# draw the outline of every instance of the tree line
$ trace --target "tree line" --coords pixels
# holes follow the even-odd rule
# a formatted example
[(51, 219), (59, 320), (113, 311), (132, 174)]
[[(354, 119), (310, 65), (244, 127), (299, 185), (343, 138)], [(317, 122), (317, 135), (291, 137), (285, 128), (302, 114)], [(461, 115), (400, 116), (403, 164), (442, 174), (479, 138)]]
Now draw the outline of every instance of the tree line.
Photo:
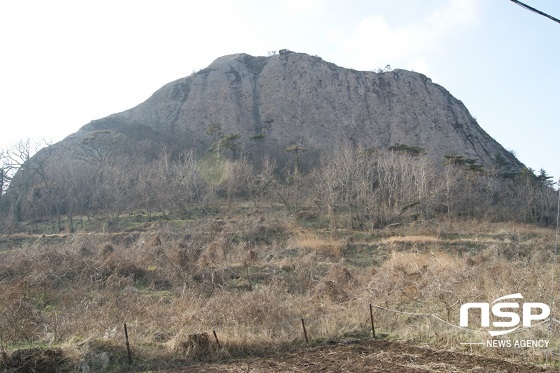
[(307, 160), (302, 146), (296, 144), (285, 149), (292, 161), (280, 164), (265, 155), (257, 161), (249, 159), (233, 145), (236, 138), (229, 137), (205, 153), (163, 147), (149, 143), (132, 142), (109, 131), (96, 131), (71, 148), (50, 145), (33, 155), (40, 147), (28, 140), (22, 141), (12, 148), (0, 151), (0, 231), (7, 233), (18, 231), (24, 222), (50, 221), (54, 229), (73, 231), (85, 220), (100, 216), (116, 219), (123, 213), (140, 211), (161, 216), (186, 217), (194, 210), (207, 211), (216, 205), (232, 207), (235, 202), (250, 202), (257, 207), (267, 204), (277, 204), (290, 211), (312, 210), (333, 228), (374, 229), (411, 220), (450, 219), (481, 219), (489, 221), (512, 221), (552, 225), (556, 218), (556, 196), (550, 176), (543, 169), (537, 175), (530, 168), (514, 174), (504, 172), (498, 159), (494, 168), (484, 169), (471, 160), (449, 155), (443, 165), (424, 155), (420, 147), (396, 146), (384, 151), (341, 143), (321, 155), (319, 159)]

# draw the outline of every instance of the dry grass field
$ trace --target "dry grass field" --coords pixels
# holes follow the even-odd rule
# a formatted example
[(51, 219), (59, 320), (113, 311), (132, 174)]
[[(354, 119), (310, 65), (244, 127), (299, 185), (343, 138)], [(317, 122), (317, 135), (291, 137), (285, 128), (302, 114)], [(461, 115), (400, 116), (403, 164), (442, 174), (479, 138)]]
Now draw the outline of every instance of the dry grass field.
[[(312, 214), (287, 213), (280, 208), (235, 207), (190, 220), (153, 220), (139, 214), (129, 216), (110, 231), (94, 227), (72, 234), (0, 236), (0, 334), (2, 354), (0, 365), (5, 372), (64, 371), (95, 372), (146, 371), (466, 371), (533, 371), (544, 368), (547, 351), (541, 348), (490, 348), (462, 344), (490, 339), (486, 330), (473, 327), (466, 331), (458, 328), (460, 305), (467, 302), (490, 302), (506, 294), (522, 293), (527, 301), (550, 303), (560, 295), (558, 280), (552, 285), (556, 262), (554, 255), (555, 231), (548, 229), (514, 223), (436, 221), (417, 222), (368, 231), (332, 230), (329, 221)], [(560, 331), (554, 322), (514, 333), (518, 339), (550, 339), (548, 369), (556, 369)], [(133, 364), (128, 362), (123, 326), (126, 322)], [(377, 338), (372, 340), (369, 304), (372, 304)], [(306, 344), (302, 329), (302, 318), (310, 341)], [(559, 309), (552, 307), (553, 318)]]

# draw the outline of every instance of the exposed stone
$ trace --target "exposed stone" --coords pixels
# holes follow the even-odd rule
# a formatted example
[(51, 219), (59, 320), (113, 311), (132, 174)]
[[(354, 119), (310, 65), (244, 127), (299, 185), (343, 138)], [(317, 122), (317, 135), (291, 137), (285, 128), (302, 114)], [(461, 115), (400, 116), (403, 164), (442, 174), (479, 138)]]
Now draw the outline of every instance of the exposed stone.
[(210, 125), (218, 125), (223, 134), (238, 134), (240, 146), (255, 157), (265, 153), (276, 157), (288, 157), (282, 150), (291, 145), (298, 144), (306, 148), (308, 158), (342, 140), (382, 149), (404, 145), (413, 149), (420, 148), (428, 155), (442, 161), (448, 156), (458, 156), (476, 160), (483, 166), (492, 166), (497, 158), (513, 171), (519, 170), (523, 165), (483, 130), (462, 103), (441, 86), (434, 83), (425, 75), (400, 69), (381, 72), (366, 72), (343, 68), (306, 54), (282, 50), (279, 54), (266, 57), (255, 57), (245, 54), (237, 54), (220, 57), (206, 68), (190, 76), (167, 84), (157, 91), (146, 101), (130, 110), (91, 122), (70, 138), (75, 139), (84, 138), (92, 131), (108, 129), (120, 130), (127, 134), (147, 136), (162, 141), (172, 139), (188, 147), (195, 147), (202, 151), (210, 148), (215, 140), (207, 131)]

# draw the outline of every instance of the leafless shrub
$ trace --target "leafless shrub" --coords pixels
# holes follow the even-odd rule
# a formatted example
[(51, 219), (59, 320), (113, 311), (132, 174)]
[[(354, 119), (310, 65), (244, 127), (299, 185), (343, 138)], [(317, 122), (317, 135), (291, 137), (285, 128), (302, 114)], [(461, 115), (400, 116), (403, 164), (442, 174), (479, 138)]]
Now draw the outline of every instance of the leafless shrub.
[(203, 250), (198, 261), (198, 266), (203, 268), (207, 267), (216, 268), (223, 264), (223, 263), (226, 258), (226, 254), (230, 246), (230, 242), (228, 240), (225, 236), (220, 236), (214, 240), (209, 243)]
[(16, 288), (3, 288), (0, 300), (0, 328), (3, 341), (16, 344), (20, 341), (31, 341), (37, 338), (40, 332), (39, 326), (41, 323), (41, 314), (37, 312), (33, 306), (31, 299), (27, 298), (25, 293)]
[(100, 251), (100, 255), (104, 258), (106, 258), (112, 254), (113, 254), (115, 250), (113, 246), (110, 244), (105, 244), (101, 249)]
[(176, 342), (175, 350), (183, 354), (196, 358), (201, 358), (205, 357), (209, 355), (211, 351), (211, 346), (209, 334), (205, 332), (201, 333), (192, 334), (188, 335), (186, 341), (182, 341)]
[(6, 356), (0, 364), (0, 368), (4, 368), (6, 372), (36, 372), (38, 367), (40, 367), (40, 371), (46, 373), (54, 373), (59, 372), (64, 365), (66, 359), (61, 349), (45, 349), (34, 348), (30, 349), (22, 349), (14, 351), (10, 356)]
[(150, 245), (153, 247), (161, 246), (162, 244), (161, 240), (159, 235), (156, 235), (152, 240)]
[(357, 282), (347, 268), (339, 264), (336, 264), (332, 266), (313, 291), (314, 297), (319, 298), (327, 297), (331, 301), (335, 303), (343, 303), (349, 300)]
[(246, 266), (251, 264), (255, 262), (258, 258), (258, 254), (253, 250), (248, 250), (246, 253), (244, 260), (245, 261), (243, 261)]

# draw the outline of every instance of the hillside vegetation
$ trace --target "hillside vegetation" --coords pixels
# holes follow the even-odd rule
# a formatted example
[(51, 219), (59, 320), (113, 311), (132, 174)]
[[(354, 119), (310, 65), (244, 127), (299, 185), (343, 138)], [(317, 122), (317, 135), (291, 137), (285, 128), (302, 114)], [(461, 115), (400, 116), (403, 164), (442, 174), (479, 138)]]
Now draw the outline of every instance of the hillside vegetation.
[[(397, 149), (388, 153), (340, 145), (314, 168), (306, 167), (304, 150), (290, 149), (293, 162), (280, 171), (266, 158), (257, 166), (230, 152), (214, 152), (201, 159), (193, 153), (163, 153), (150, 161), (116, 156), (92, 161), (79, 168), (71, 167), (74, 160), (61, 158), (44, 182), (26, 190), (25, 178), (14, 180), (13, 189), (2, 196), (4, 233), (0, 238), (0, 335), (4, 368), (39, 361), (82, 371), (121, 371), (129, 368), (122, 324), (127, 324), (134, 371), (177, 368), (201, 359), (207, 361), (286, 351), (304, 345), (302, 318), (311, 344), (362, 341), (372, 338), (369, 304), (373, 304), (377, 337), (410, 341), (448, 349), (471, 351), (460, 343), (486, 339), (486, 330), (458, 330), (459, 307), (466, 302), (488, 302), (507, 294), (522, 292), (529, 300), (547, 302), (560, 290), (550, 282), (556, 268), (554, 229), (546, 228), (555, 218), (555, 194), (546, 175), (529, 173), (510, 176), (495, 170), (482, 170), (459, 158), (439, 167), (424, 156)], [(540, 363), (545, 360), (543, 349), (479, 349), (474, 352)], [(517, 333), (531, 339), (548, 339), (547, 325)], [(557, 326), (552, 324), (551, 350), (557, 351)]]
[[(146, 215), (132, 215), (128, 230), (118, 233), (82, 232), (73, 234), (4, 236), (0, 267), (0, 329), (4, 351), (34, 347), (61, 352), (68, 366), (111, 371), (128, 366), (122, 324), (127, 323), (133, 354), (133, 370), (173, 368), (201, 359), (213, 360), (286, 351), (305, 344), (301, 324), (303, 317), (311, 344), (371, 340), (368, 304), (394, 310), (435, 315), (450, 324), (458, 325), (459, 305), (468, 301), (491, 301), (505, 294), (521, 292), (529, 299), (547, 301), (552, 291), (551, 276), (555, 267), (552, 230), (513, 223), (490, 223), (436, 221), (410, 224), (375, 230), (329, 230), (329, 220), (311, 216), (296, 218), (278, 206), (261, 208), (235, 206), (214, 211), (216, 215), (189, 220), (149, 221)], [(434, 318), (394, 313), (374, 308), (377, 337), (403, 340), (443, 348), (469, 351), (459, 343), (486, 339), (485, 330), (464, 332)], [(474, 352), (543, 363), (543, 349), (520, 349), (488, 350), (481, 348)], [(526, 338), (547, 339), (546, 325), (523, 332)], [(210, 337), (206, 348), (200, 349), (192, 341), (191, 335), (202, 333)], [(554, 324), (551, 348), (556, 349), (557, 329)], [(220, 348), (214, 341), (213, 330), (218, 337)]]
[[(305, 146), (295, 145), (286, 148), (285, 153), (292, 159), (281, 166), (264, 154), (258, 161), (248, 161), (234, 136), (222, 134), (205, 154), (174, 149), (160, 149), (129, 142), (111, 131), (94, 132), (76, 151), (50, 146), (31, 158), (33, 150), (29, 142), (23, 142), (1, 156), (2, 193), (0, 197), (0, 230), (9, 233), (23, 231), (46, 234), (44, 220), (50, 220), (52, 233), (82, 229), (98, 217), (107, 218), (107, 231), (118, 229), (112, 226), (122, 214), (139, 212), (189, 218), (193, 214), (211, 214), (211, 206), (238, 202), (249, 203), (256, 207), (266, 204), (280, 203), (293, 212), (312, 207), (313, 213), (330, 219), (330, 229), (375, 229), (414, 220), (447, 219), (481, 219), (487, 221), (512, 221), (552, 225), (556, 220), (556, 198), (551, 177), (542, 169), (537, 176), (530, 168), (514, 173), (497, 158), (491, 168), (481, 166), (475, 159), (449, 155), (444, 163), (438, 162), (424, 154), (422, 148), (404, 145), (395, 146), (386, 151), (340, 143), (317, 159), (308, 159)], [(23, 227), (22, 222), (33, 222)]]

